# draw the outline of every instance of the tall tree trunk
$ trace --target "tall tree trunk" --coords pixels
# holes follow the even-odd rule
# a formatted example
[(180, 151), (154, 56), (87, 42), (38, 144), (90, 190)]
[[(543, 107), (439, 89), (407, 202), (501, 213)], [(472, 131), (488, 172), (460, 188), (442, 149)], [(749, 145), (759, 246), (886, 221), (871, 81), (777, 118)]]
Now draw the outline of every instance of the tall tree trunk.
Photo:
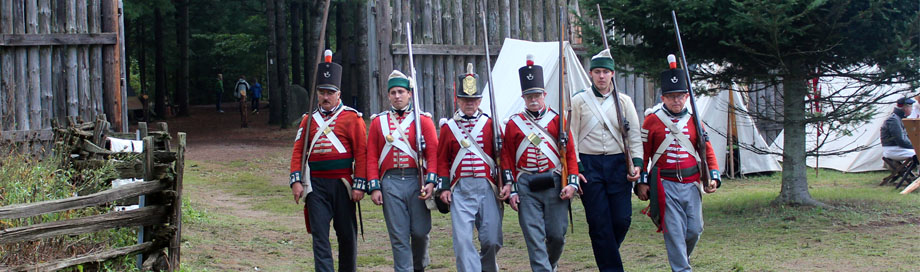
[[(123, 61), (126, 62), (125, 69), (125, 83), (130, 89), (131, 75), (131, 57), (132, 47), (136, 45), (133, 44), (131, 39), (132, 35), (131, 28), (133, 21), (125, 19), (123, 27), (124, 39), (124, 50)], [(135, 94), (137, 94), (137, 90), (134, 90)]]
[(369, 90), (372, 95), (376, 95), (377, 90), (371, 90), (369, 81), (370, 65), (368, 47), (369, 31), (375, 31), (368, 29), (369, 21), (374, 19), (369, 17), (365, 14), (370, 1), (356, 1), (354, 11), (355, 25), (354, 32), (356, 37), (355, 40), (356, 66), (354, 71), (355, 81), (357, 83), (355, 92), (358, 94), (358, 103), (356, 107), (365, 112), (370, 112), (370, 98), (363, 94)]
[(178, 105), (179, 116), (189, 116), (189, 47), (188, 43), (189, 35), (189, 19), (188, 0), (174, 0), (174, 4), (177, 10), (176, 15), (176, 21), (177, 41), (179, 53), (179, 62), (176, 91), (176, 101)]
[(300, 1), (294, 0), (296, 1), (291, 1), (290, 18), (291, 32), (291, 50), (292, 84), (302, 84), (302, 70), (303, 64), (301, 60), (301, 28), (301, 18), (302, 12), (301, 10), (302, 6)]
[[(314, 83), (310, 81), (315, 72), (316, 68), (317, 57), (314, 52), (317, 52), (317, 47), (324, 46), (319, 44), (320, 36), (320, 29), (322, 22), (322, 1), (316, 1), (308, 7), (305, 5), (304, 12), (305, 21), (304, 26), (304, 61), (305, 65), (304, 70), (304, 81), (303, 86), (308, 92), (312, 90)], [(308, 105), (308, 109), (314, 105)], [(308, 97), (313, 94), (309, 92)]]
[(167, 93), (166, 81), (167, 75), (166, 69), (165, 44), (162, 24), (163, 18), (161, 8), (155, 8), (154, 13), (155, 59), (155, 93), (155, 112), (159, 118), (166, 118), (166, 106), (167, 101), (166, 97)]
[(278, 92), (280, 84), (277, 80), (277, 60), (277, 51), (276, 42), (277, 38), (276, 27), (276, 4), (274, 0), (268, 0), (266, 3), (267, 22), (269, 39), (268, 51), (269, 57), (269, 63), (268, 67), (269, 73), (269, 104), (270, 108), (269, 113), (269, 124), (274, 125), (280, 125), (281, 121), (281, 99), (283, 99)]
[(302, 81), (298, 83), (307, 90), (310, 90), (309, 82), (311, 74), (310, 75), (311, 68), (314, 64), (312, 55), (315, 49), (311, 49), (311, 43), (314, 41), (315, 37), (313, 28), (315, 27), (314, 23), (315, 12), (310, 12), (316, 9), (317, 4), (308, 2), (304, 2), (301, 7), (302, 30), (301, 41), (303, 56), (303, 71)]
[[(146, 30), (143, 18), (138, 18), (134, 21), (137, 27), (137, 43), (139, 47), (138, 53), (139, 83), (139, 93), (137, 93), (138, 97), (143, 97), (148, 94), (146, 73), (147, 69), (146, 56), (147, 56), (146, 47)], [(149, 122), (149, 111), (147, 107), (149, 103), (149, 97), (142, 99), (144, 112), (144, 120)]]
[(350, 17), (348, 12), (349, 8), (348, 3), (344, 2), (336, 2), (333, 4), (334, 8), (329, 12), (334, 12), (336, 45), (335, 54), (337, 55), (336, 62), (340, 64), (343, 69), (341, 86), (340, 87), (340, 98), (345, 105), (354, 107), (352, 100), (354, 88), (353, 85), (355, 75), (352, 70), (351, 60), (352, 56), (352, 50), (353, 43), (350, 39), (349, 18)]
[(289, 51), (287, 36), (287, 18), (286, 14), (287, 5), (285, 0), (275, 0), (276, 16), (275, 30), (277, 37), (276, 43), (278, 58), (277, 64), (278, 88), (278, 93), (281, 98), (280, 106), (281, 108), (280, 116), (281, 128), (286, 128), (290, 127), (290, 117), (288, 112), (289, 96), (289, 90), (290, 84), (289, 80), (290, 66)]
[(785, 119), (783, 123), (784, 131), (783, 167), (782, 176), (782, 186), (779, 196), (773, 201), (778, 204), (823, 206), (824, 204), (813, 199), (808, 190), (806, 167), (805, 110), (805, 97), (807, 93), (806, 79), (808, 70), (804, 64), (789, 62), (788, 74), (783, 77), (783, 94), (785, 102), (783, 106)]

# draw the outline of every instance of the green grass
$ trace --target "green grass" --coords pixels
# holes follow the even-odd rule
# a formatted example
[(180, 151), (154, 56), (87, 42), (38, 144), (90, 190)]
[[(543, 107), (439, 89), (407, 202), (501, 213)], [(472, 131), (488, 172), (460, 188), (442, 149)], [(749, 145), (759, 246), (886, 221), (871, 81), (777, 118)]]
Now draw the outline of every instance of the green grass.
[[(817, 177), (809, 170), (810, 193), (817, 199), (831, 206), (827, 208), (778, 206), (772, 203), (781, 185), (779, 174), (726, 181), (718, 193), (704, 196), (704, 233), (690, 261), (698, 271), (909, 271), (920, 267), (920, 260), (913, 255), (920, 249), (920, 235), (916, 234), (920, 219), (920, 194), (900, 195), (891, 187), (875, 186), (885, 173), (847, 174), (823, 169)], [(183, 256), (185, 271), (208, 271), (235, 270), (244, 265), (257, 266), (266, 271), (312, 270), (311, 238), (303, 231), (301, 206), (293, 203), (287, 183), (275, 179), (286, 177), (286, 163), (284, 154), (266, 154), (267, 158), (222, 163), (192, 162), (194, 171), (187, 171), (186, 186), (214, 189), (244, 200), (245, 209), (266, 213), (256, 218), (235, 216), (228, 212), (207, 207), (211, 204), (191, 202), (191, 206), (204, 214), (205, 220), (192, 221), (191, 225), (206, 233), (185, 235), (190, 246), (203, 245), (262, 251), (252, 258), (245, 252), (238, 266), (222, 267), (214, 264), (225, 260), (218, 256)], [(638, 212), (648, 204), (633, 198), (632, 226), (621, 249), (627, 271), (669, 271), (663, 239), (646, 216)], [(366, 199), (362, 202), (366, 241), (359, 241), (358, 266), (361, 271), (392, 271), (392, 255), (381, 208)], [(565, 251), (560, 264), (561, 271), (596, 271), (581, 200), (572, 203), (576, 224), (569, 232)], [(516, 212), (506, 206), (503, 221), (504, 245), (499, 254), (500, 267), (507, 270), (529, 270), (526, 248), (522, 238)], [(430, 271), (455, 271), (449, 217), (433, 211), (430, 250)], [(249, 231), (265, 237), (257, 239), (246, 236)], [(284, 224), (265, 222), (266, 218), (275, 218)]]

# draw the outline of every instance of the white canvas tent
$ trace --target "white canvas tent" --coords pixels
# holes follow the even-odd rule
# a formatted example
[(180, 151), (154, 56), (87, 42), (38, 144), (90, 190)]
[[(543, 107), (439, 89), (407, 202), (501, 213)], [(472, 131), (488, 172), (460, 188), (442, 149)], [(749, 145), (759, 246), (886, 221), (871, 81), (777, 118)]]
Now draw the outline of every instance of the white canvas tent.
[[(826, 127), (823, 132), (831, 134), (825, 142), (821, 149), (823, 151), (846, 150), (861, 147), (867, 147), (867, 149), (842, 155), (815, 157), (807, 157), (806, 166), (832, 169), (843, 172), (856, 172), (879, 171), (885, 170), (882, 159), (882, 149), (880, 141), (880, 129), (886, 119), (891, 115), (892, 111), (888, 110), (879, 110), (870, 122), (855, 129), (851, 135), (840, 134), (833, 130)], [(806, 142), (807, 150), (814, 150), (817, 145), (817, 132), (815, 126), (806, 126)], [(778, 152), (782, 152), (783, 146), (784, 134), (782, 131), (777, 137), (771, 147)], [(881, 107), (892, 107), (889, 105), (882, 105)]]
[[(892, 105), (899, 96), (894, 94), (884, 98), (881, 102), (892, 103), (871, 106), (875, 114), (869, 122), (853, 129), (851, 134), (840, 133), (841, 130), (824, 125), (823, 134), (828, 135), (820, 151), (825, 152), (833, 152), (863, 147), (865, 150), (840, 155), (813, 157), (806, 158), (806, 166), (814, 168), (826, 168), (844, 172), (856, 172), (879, 171), (885, 170), (882, 159), (883, 150), (880, 141), (880, 129), (884, 122), (892, 113), (893, 107)], [(826, 81), (822, 87), (822, 92), (825, 97), (833, 90), (843, 90), (841, 95), (846, 96), (846, 93), (854, 91), (847, 87), (847, 80), (838, 78)], [(817, 127), (809, 124), (806, 128), (806, 150), (814, 150), (818, 143)], [(775, 150), (781, 153), (783, 146), (784, 135), (782, 131), (770, 146)], [(872, 92), (880, 95), (885, 94), (893, 90), (899, 86), (882, 86)]]
[(702, 120), (705, 124), (707, 131), (721, 170), (726, 173), (729, 169), (726, 163), (727, 155), (727, 140), (730, 103), (729, 94), (733, 96), (734, 111), (736, 136), (739, 143), (739, 165), (735, 166), (741, 174), (747, 174), (761, 172), (771, 172), (782, 171), (776, 156), (769, 154), (759, 154), (754, 150), (770, 150), (768, 145), (756, 127), (753, 118), (746, 113), (747, 109), (743, 102), (741, 94), (737, 92), (722, 91), (718, 95), (710, 97), (702, 96), (697, 99), (697, 106), (701, 112)]
[[(481, 106), (482, 110), (491, 115), (497, 120), (504, 120), (513, 114), (519, 112), (524, 109), (519, 78), (518, 69), (526, 64), (526, 56), (530, 54), (534, 55), (534, 63), (543, 67), (544, 81), (547, 93), (546, 104), (558, 111), (559, 107), (559, 42), (534, 42), (505, 38), (502, 48), (492, 70), (492, 78), (501, 79), (496, 81), (494, 87), (497, 104), (496, 108), (497, 114), (492, 115), (489, 105), (491, 98), (488, 94), (488, 83), (485, 87), (485, 92)], [(567, 41), (564, 45), (564, 53), (566, 57), (566, 87), (570, 94), (582, 89), (590, 88), (591, 84), (589, 77), (570, 44)]]

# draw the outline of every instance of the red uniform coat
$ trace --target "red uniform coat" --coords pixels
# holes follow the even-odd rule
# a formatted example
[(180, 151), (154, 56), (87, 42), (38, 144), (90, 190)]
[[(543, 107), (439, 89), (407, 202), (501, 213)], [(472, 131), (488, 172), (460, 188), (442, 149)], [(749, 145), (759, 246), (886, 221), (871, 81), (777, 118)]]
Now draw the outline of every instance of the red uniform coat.
[[(316, 177), (337, 179), (344, 178), (353, 184), (354, 178), (362, 180), (366, 179), (366, 127), (359, 111), (343, 105), (339, 107), (344, 107), (343, 111), (329, 126), (345, 148), (346, 153), (340, 153), (333, 148), (325, 135), (319, 138), (308, 161), (311, 169), (311, 176)], [(290, 167), (292, 175), (292, 183), (298, 181), (301, 170), (301, 162), (305, 144), (309, 144), (316, 132), (317, 126), (315, 122), (311, 122), (310, 129), (305, 129), (308, 118), (312, 118), (312, 115), (304, 115), (298, 130), (298, 136), (295, 140)], [(328, 121), (331, 115), (322, 117)], [(297, 174), (296, 181), (293, 175)], [(301, 133), (306, 130), (309, 133)]]
[[(461, 148), (460, 144), (451, 131), (447, 124), (443, 124), (440, 129), (438, 155), (437, 159), (438, 167), (438, 176), (446, 179), (450, 179), (451, 175), (450, 171), (456, 157)], [(501, 186), (500, 181), (494, 179), (491, 173), (492, 169), (481, 159), (472, 153), (469, 153), (463, 157), (460, 165), (453, 174), (453, 178), (450, 182), (451, 187), (461, 178), (466, 177), (478, 177), (485, 178), (499, 187)], [(494, 154), (493, 141), (494, 137), (492, 119), (487, 116), (482, 116), (488, 119), (485, 124), (480, 135), (469, 135), (476, 138), (475, 142), (481, 146), (486, 156), (494, 158)], [(469, 120), (458, 118), (457, 124), (460, 129), (472, 134), (470, 132), (478, 119)]]
[[(527, 135), (524, 134), (514, 121), (508, 121), (503, 138), (503, 145), (501, 158), (502, 162), (512, 162), (502, 164), (503, 170), (510, 170), (516, 182), (518, 175), (519, 168), (527, 167), (527, 161), (528, 153), (534, 154), (526, 151), (519, 161), (515, 160), (516, 152), (520, 143), (527, 140)], [(567, 175), (578, 175), (578, 170), (576, 151), (571, 131), (567, 131), (569, 139), (566, 145), (566, 154), (559, 156), (560, 162), (564, 159), (566, 164)], [(560, 115), (556, 115), (549, 123), (546, 128), (551, 137), (555, 137), (556, 139), (543, 139), (555, 142), (558, 138), (559, 134)], [(551, 161), (545, 162), (546, 169), (536, 172), (545, 172), (557, 168)], [(562, 178), (562, 186), (565, 186), (567, 177)], [(559, 150), (554, 150), (551, 145), (550, 147), (553, 151), (558, 154)], [(517, 113), (522, 116), (527, 113)], [(536, 149), (531, 145), (531, 149)]]
[[(352, 187), (356, 182), (363, 186), (366, 175), (366, 142), (365, 125), (361, 113), (340, 103), (332, 113), (322, 116), (325, 122), (331, 122), (328, 127), (335, 135), (345, 149), (345, 153), (339, 153), (332, 145), (330, 140), (325, 136), (319, 137), (308, 160), (311, 177), (338, 179), (345, 179)], [(309, 146), (317, 132), (318, 125), (312, 120), (310, 127), (306, 129), (307, 121), (313, 118), (312, 114), (303, 116), (295, 141), (291, 159), (291, 184), (301, 181), (301, 163), (305, 145)], [(303, 205), (304, 218), (307, 231), (311, 233), (307, 205)], [(341, 109), (341, 112), (335, 119), (331, 120), (335, 112)]]
[[(368, 150), (366, 163), (367, 167), (367, 179), (370, 181), (380, 179), (385, 172), (392, 168), (416, 168), (417, 162), (406, 153), (394, 146), (390, 150), (388, 154), (381, 154), (386, 143), (386, 139), (382, 132), (380, 125), (380, 115), (386, 115), (390, 112), (385, 112), (372, 118), (369, 131), (367, 145)], [(436, 159), (439, 143), (434, 125), (430, 115), (424, 114), (420, 114), (422, 134), (425, 140), (425, 147), (424, 154), (426, 171), (424, 174), (433, 174), (437, 173), (437, 164)], [(416, 131), (415, 121), (411, 122), (408, 128), (404, 131), (408, 137), (409, 147), (414, 150), (417, 148)], [(411, 112), (405, 112), (402, 118), (395, 118), (395, 113), (389, 114), (390, 129), (391, 133), (396, 133), (395, 126), (399, 125)], [(378, 162), (381, 155), (385, 158), (378, 168)], [(398, 155), (399, 161), (393, 157)]]
[[(688, 151), (676, 143), (663, 143), (669, 131), (663, 122), (672, 122), (676, 124), (679, 118), (670, 118), (670, 120), (660, 120), (657, 114), (653, 113), (646, 116), (642, 126), (643, 133), (648, 133), (643, 139), (643, 159), (644, 165), (651, 165), (659, 170), (666, 169), (683, 169), (696, 166), (697, 161)], [(649, 181), (649, 186), (656, 186), (651, 189), (649, 197), (651, 202), (647, 213), (655, 222), (658, 227), (658, 231), (664, 231), (664, 215), (666, 207), (665, 199), (666, 199), (661, 176), (656, 173), (657, 179)], [(707, 142), (705, 151), (710, 170), (718, 170), (718, 163), (711, 144)], [(692, 119), (691, 119), (683, 129), (682, 133), (689, 136), (689, 140), (693, 143), (697, 143), (698, 137), (696, 128)], [(657, 162), (650, 161), (661, 144), (667, 144), (671, 146), (659, 157)], [(691, 176), (683, 177), (681, 181), (673, 180), (671, 181), (686, 183), (698, 182), (701, 174), (697, 173)], [(657, 110), (667, 110), (662, 108)], [(690, 118), (695, 118), (693, 114)]]
[[(643, 155), (643, 165), (651, 165), (660, 169), (681, 169), (691, 167), (697, 163), (693, 156), (686, 156), (682, 158), (671, 158), (679, 161), (677, 162), (668, 162), (668, 151), (660, 156), (658, 162), (650, 162), (655, 152), (663, 142), (666, 135), (669, 133), (664, 123), (654, 113), (646, 116), (642, 126), (643, 130), (649, 131), (643, 146), (644, 150)], [(707, 143), (706, 154), (710, 170), (718, 170), (718, 163), (711, 145), (708, 141)], [(696, 128), (692, 119), (687, 124), (683, 132), (686, 135), (688, 135), (691, 142), (696, 143), (698, 139)], [(682, 178), (684, 183), (694, 182), (699, 180), (700, 174)], [(674, 153), (690, 155), (686, 150), (681, 150)], [(677, 123), (673, 119), (666, 121)], [(668, 143), (675, 147), (678, 145), (672, 143)]]

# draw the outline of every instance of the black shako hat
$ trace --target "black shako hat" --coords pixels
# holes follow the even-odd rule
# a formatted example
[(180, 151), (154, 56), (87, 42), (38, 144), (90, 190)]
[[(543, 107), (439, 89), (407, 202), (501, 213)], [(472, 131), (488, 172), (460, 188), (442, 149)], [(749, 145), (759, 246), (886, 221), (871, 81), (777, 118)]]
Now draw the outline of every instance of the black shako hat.
[(342, 71), (342, 66), (336, 63), (332, 62), (332, 51), (327, 49), (324, 53), (324, 61), (318, 64), (316, 78), (316, 89), (324, 89), (336, 91), (340, 91)]
[(668, 58), (670, 69), (661, 72), (660, 80), (661, 92), (662, 95), (673, 93), (685, 93), (689, 92), (688, 83), (684, 70), (677, 68), (676, 57), (671, 53)]
[(483, 98), (483, 90), (479, 86), (479, 78), (478, 74), (474, 73), (473, 67), (473, 63), (467, 63), (467, 72), (459, 75), (458, 80), (460, 87), (455, 94), (457, 98)]
[(534, 56), (530, 54), (527, 55), (526, 65), (519, 69), (520, 84), (522, 89), (522, 95), (545, 92), (543, 76), (543, 69), (540, 65), (535, 65), (533, 60)]

